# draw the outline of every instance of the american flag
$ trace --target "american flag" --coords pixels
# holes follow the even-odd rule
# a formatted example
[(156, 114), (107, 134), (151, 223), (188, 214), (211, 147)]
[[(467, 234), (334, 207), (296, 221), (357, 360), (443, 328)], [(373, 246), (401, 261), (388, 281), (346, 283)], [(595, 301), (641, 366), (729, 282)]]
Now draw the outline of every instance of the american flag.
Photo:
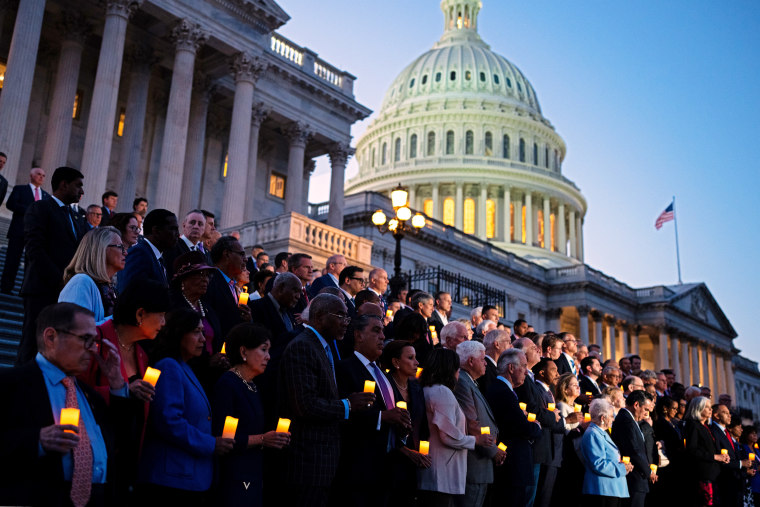
[(656, 229), (658, 230), (662, 227), (664, 223), (674, 220), (674, 204), (672, 203), (657, 217), (655, 224)]

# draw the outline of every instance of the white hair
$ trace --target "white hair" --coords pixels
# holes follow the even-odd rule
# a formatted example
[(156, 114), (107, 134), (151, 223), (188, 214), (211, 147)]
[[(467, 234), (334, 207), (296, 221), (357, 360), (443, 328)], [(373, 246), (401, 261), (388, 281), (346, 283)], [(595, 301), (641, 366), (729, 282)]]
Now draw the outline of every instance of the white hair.
[(473, 309), (470, 313), (470, 318), (478, 317), (482, 315), (482, 305), (481, 307), (477, 307)]
[(509, 334), (505, 330), (501, 329), (495, 329), (490, 331), (484, 336), (483, 340), (483, 344), (487, 350), (492, 349), (497, 341), (503, 338), (509, 338)]
[(525, 360), (525, 353), (521, 349), (511, 348), (502, 353), (499, 358), (497, 364), (497, 374), (503, 375), (507, 370), (508, 365), (519, 365), (524, 358)]
[(463, 330), (466, 332), (467, 330), (466, 326), (460, 322), (456, 321), (452, 321), (447, 324), (441, 329), (440, 336), (441, 340), (444, 344), (448, 345), (449, 338), (453, 338), (459, 332)]
[(589, 412), (591, 419), (595, 421), (599, 421), (602, 415), (611, 416), (614, 412), (614, 407), (610, 402), (603, 398), (599, 398), (592, 401), (589, 408)]
[(477, 327), (476, 329), (476, 333), (482, 335), (484, 334), (484, 330), (487, 326), (492, 325), (495, 327), (499, 324), (493, 321), (488, 319), (484, 319)]
[(465, 341), (457, 345), (456, 352), (459, 357), (460, 361), (460, 366), (465, 364), (469, 358), (476, 358), (485, 353), (485, 347), (480, 342), (474, 341)]

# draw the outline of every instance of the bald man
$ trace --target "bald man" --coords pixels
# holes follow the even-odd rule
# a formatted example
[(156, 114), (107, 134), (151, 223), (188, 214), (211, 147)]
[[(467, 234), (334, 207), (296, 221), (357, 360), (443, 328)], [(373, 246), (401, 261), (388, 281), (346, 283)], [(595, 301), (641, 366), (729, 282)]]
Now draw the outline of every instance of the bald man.
[(318, 278), (311, 284), (307, 290), (310, 298), (315, 297), (324, 287), (331, 287), (340, 288), (339, 277), (342, 270), (347, 267), (347, 262), (344, 256), (339, 254), (335, 254), (328, 258), (325, 265), (326, 273)]

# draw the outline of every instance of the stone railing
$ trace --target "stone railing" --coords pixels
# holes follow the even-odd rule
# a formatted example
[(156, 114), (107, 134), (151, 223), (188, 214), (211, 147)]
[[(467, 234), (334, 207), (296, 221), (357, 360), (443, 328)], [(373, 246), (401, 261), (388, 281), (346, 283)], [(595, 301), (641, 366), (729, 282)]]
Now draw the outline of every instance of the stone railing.
[(627, 285), (592, 268), (586, 265), (578, 265), (574, 266), (548, 269), (546, 273), (546, 280), (553, 284), (566, 283), (591, 282), (601, 287), (634, 299), (638, 296), (637, 291)]
[(342, 78), (339, 71), (322, 60), (320, 59), (315, 61), (314, 67), (314, 71), (317, 76), (325, 80), (338, 87), (342, 87)]
[(241, 244), (247, 249), (256, 244), (261, 244), (273, 256), (278, 252), (283, 251), (308, 253), (313, 256), (315, 267), (321, 267), (327, 257), (336, 254), (344, 255), (349, 263), (365, 267), (370, 266), (371, 260), (372, 241), (343, 231), (296, 213), (290, 213), (267, 219), (247, 223), (238, 229), (241, 236)]
[(304, 53), (303, 48), (300, 47), (278, 34), (273, 34), (271, 37), (271, 44), (270, 46), (271, 50), (282, 58), (291, 62), (299, 66), (303, 66), (303, 57)]
[(636, 297), (639, 299), (664, 299), (673, 295), (673, 291), (663, 286), (658, 286), (646, 288), (636, 289)]
[(307, 48), (298, 45), (279, 34), (273, 33), (270, 39), (270, 50), (280, 58), (294, 64), (307, 74), (311, 74), (318, 79), (331, 85), (331, 86), (340, 90), (347, 95), (353, 96), (353, 82), (355, 78), (348, 73), (340, 70), (331, 65), (322, 59), (314, 52)]

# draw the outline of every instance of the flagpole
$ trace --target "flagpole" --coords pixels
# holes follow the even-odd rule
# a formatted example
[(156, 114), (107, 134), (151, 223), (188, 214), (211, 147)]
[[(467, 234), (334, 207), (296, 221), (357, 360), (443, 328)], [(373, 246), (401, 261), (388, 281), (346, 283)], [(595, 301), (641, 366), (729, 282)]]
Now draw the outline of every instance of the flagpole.
[(674, 225), (676, 246), (677, 260), (678, 278), (678, 282), (680, 286), (682, 283), (681, 271), (680, 260), (680, 256), (678, 236), (677, 219), (677, 215), (675, 205), (675, 196), (673, 196), (673, 200), (672, 202), (673, 206), (674, 218)]

